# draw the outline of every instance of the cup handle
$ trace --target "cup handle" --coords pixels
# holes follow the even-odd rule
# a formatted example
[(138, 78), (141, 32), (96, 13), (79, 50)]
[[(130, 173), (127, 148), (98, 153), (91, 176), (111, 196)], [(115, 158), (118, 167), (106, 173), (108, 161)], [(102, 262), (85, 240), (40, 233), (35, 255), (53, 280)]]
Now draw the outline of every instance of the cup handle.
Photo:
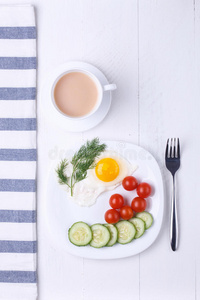
[(111, 91), (116, 89), (117, 88), (116, 84), (107, 84), (109, 85), (105, 85), (103, 88), (103, 91)]

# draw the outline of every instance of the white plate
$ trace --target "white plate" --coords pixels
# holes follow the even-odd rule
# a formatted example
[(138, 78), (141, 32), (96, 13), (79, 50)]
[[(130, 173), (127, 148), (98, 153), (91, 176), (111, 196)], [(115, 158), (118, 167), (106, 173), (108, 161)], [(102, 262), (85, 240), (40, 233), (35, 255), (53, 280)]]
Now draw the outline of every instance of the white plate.
[(92, 65), (84, 62), (80, 62), (74, 61), (76, 62), (69, 62), (62, 65), (58, 67), (49, 74), (48, 74), (44, 85), (42, 90), (41, 97), (41, 101), (44, 115), (51, 124), (57, 125), (63, 129), (67, 131), (74, 132), (80, 132), (88, 130), (94, 127), (100, 123), (104, 119), (108, 112), (111, 104), (112, 95), (110, 90), (102, 94), (104, 95), (100, 106), (96, 112), (87, 118), (78, 120), (73, 120), (68, 119), (57, 111), (53, 105), (51, 98), (51, 90), (56, 78), (61, 74), (69, 70), (82, 69), (94, 74), (103, 86), (109, 84), (108, 80), (102, 72), (98, 69)]
[(109, 205), (109, 199), (112, 194), (117, 193), (121, 194), (130, 202), (136, 195), (135, 191), (129, 192), (124, 190), (121, 185), (114, 190), (101, 194), (94, 205), (90, 207), (80, 207), (67, 198), (66, 193), (57, 183), (55, 172), (55, 164), (50, 172), (47, 185), (47, 189), (45, 203), (45, 209), (49, 231), (56, 247), (62, 248), (72, 254), (82, 257), (94, 259), (111, 259), (127, 257), (140, 253), (149, 247), (155, 240), (158, 235), (162, 224), (164, 205), (164, 201), (163, 184), (160, 170), (158, 165), (153, 156), (143, 148), (129, 143), (113, 141), (106, 141), (108, 148), (114, 150), (120, 154), (133, 164), (138, 166), (138, 169), (134, 172), (134, 176), (141, 182), (141, 181), (150, 183), (153, 188), (153, 192), (147, 203), (147, 210), (153, 215), (154, 221), (152, 227), (147, 230), (141, 238), (134, 240), (130, 243), (125, 245), (116, 244), (112, 247), (105, 247), (98, 249), (89, 246), (81, 247), (77, 247), (69, 242), (67, 234), (68, 230), (73, 223), (79, 221), (83, 221), (91, 225), (95, 223), (105, 223), (104, 218), (105, 211), (110, 208)]

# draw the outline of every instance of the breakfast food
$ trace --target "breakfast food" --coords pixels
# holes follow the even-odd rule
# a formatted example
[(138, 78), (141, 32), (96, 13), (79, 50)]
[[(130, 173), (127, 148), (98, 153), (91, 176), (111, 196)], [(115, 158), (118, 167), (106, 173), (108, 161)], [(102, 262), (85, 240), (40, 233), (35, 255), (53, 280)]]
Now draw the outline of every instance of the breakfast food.
[(110, 198), (109, 202), (110, 206), (114, 209), (121, 209), (119, 208), (123, 207), (124, 203), (124, 199), (122, 195), (118, 194), (113, 194)]
[(117, 243), (123, 245), (127, 244), (136, 239), (140, 238), (144, 234), (146, 230), (152, 226), (153, 222), (153, 217), (150, 213), (146, 212), (136, 214), (136, 217), (132, 218), (128, 220), (122, 220), (116, 223), (115, 225), (111, 224), (95, 224), (91, 226), (83, 222), (77, 222), (72, 225), (68, 232), (69, 241), (77, 246), (82, 246), (89, 245), (95, 248), (101, 248), (106, 246), (111, 247)]
[(105, 151), (96, 159), (95, 163), (96, 165), (94, 169), (88, 170), (88, 178), (89, 180), (88, 185), (89, 185), (95, 188), (102, 188), (105, 190), (111, 190), (118, 186), (122, 181), (124, 177), (134, 172), (136, 168), (130, 164), (127, 160), (117, 153), (111, 150), (109, 151)]
[(145, 223), (145, 227), (146, 229), (150, 228), (153, 222), (153, 218), (151, 214), (145, 211), (137, 214), (136, 213), (136, 217), (142, 219)]
[(105, 246), (109, 247), (113, 246), (117, 241), (118, 237), (118, 231), (116, 227), (117, 226), (115, 226), (112, 224), (104, 224), (105, 227), (109, 230), (110, 234), (110, 239), (107, 245)]
[(72, 197), (75, 184), (85, 179), (87, 175), (87, 171), (95, 166), (95, 159), (106, 149), (106, 145), (104, 144), (100, 144), (99, 140), (100, 139), (96, 138), (91, 141), (87, 141), (73, 156), (70, 162), (66, 159), (61, 160), (61, 161), (56, 170), (57, 175), (58, 179), (58, 183), (68, 188)]
[[(124, 197), (120, 194), (112, 194), (109, 200), (109, 203), (112, 209), (107, 210), (104, 216), (105, 221), (110, 224), (117, 224), (120, 219), (127, 220), (131, 221), (136, 227), (137, 235), (136, 233), (137, 238), (141, 236), (144, 232), (145, 228), (152, 224), (152, 220), (150, 216), (145, 211), (147, 203), (145, 199), (141, 197), (135, 197), (131, 202), (131, 206), (127, 205), (124, 205)], [(123, 188), (129, 191), (135, 190), (138, 185), (137, 180), (134, 176), (126, 176), (122, 182)], [(142, 195), (150, 195), (151, 191), (151, 186), (147, 183), (141, 183), (142, 188), (140, 189)], [(143, 211), (145, 213), (140, 215), (143, 221), (138, 220), (138, 218), (133, 218), (134, 213), (142, 213)], [(147, 222), (147, 224), (144, 223)]]
[(94, 110), (98, 103), (98, 88), (94, 80), (88, 75), (84, 72), (69, 72), (61, 77), (56, 84), (54, 90), (54, 97), (55, 103), (58, 109), (64, 114), (69, 117), (75, 118), (80, 117), (86, 116)]
[(146, 200), (144, 198), (138, 197), (136, 197), (132, 200), (131, 205), (132, 209), (136, 212), (141, 212), (145, 210), (146, 208)]
[(66, 160), (62, 160), (56, 171), (59, 179), (59, 183), (63, 185), (69, 196), (75, 203), (81, 206), (89, 206), (93, 205), (100, 194), (106, 191), (113, 190), (122, 183), (122, 181), (125, 177), (131, 175), (135, 171), (136, 167), (132, 165), (123, 157), (117, 153), (111, 150), (105, 152), (106, 146), (105, 144), (100, 145), (99, 140), (95, 139), (82, 146), (78, 152), (74, 155), (70, 163)]
[(95, 224), (91, 226), (92, 234), (93, 237), (90, 243), (90, 247), (91, 246), (95, 248), (100, 248), (106, 246), (110, 240), (111, 237), (110, 232), (106, 227), (100, 224)]
[[(104, 216), (105, 221), (110, 224), (114, 224), (118, 222), (120, 218), (124, 219), (125, 220), (129, 220), (133, 218), (134, 212), (138, 213), (143, 212), (146, 208), (147, 203), (145, 199), (141, 197), (136, 197), (132, 200), (131, 205), (132, 206), (126, 205), (124, 205), (124, 198), (122, 195), (118, 194), (112, 194), (109, 200), (109, 203), (112, 208), (112, 209), (107, 210)], [(132, 182), (137, 182), (136, 178), (132, 176), (127, 176), (125, 182), (123, 179), (122, 184), (127, 181)], [(145, 186), (147, 186), (148, 190), (148, 194), (151, 189), (151, 186), (145, 182)], [(128, 183), (128, 187), (130, 188), (130, 192), (132, 189)]]
[(146, 228), (145, 223), (142, 219), (135, 217), (133, 218), (132, 218), (128, 221), (134, 224), (132, 225), (134, 225), (136, 230), (136, 234), (134, 238), (137, 239), (141, 237), (144, 233)]
[(116, 225), (116, 226), (118, 230), (118, 243), (122, 244), (126, 244), (131, 242), (134, 238), (136, 234), (136, 229), (134, 225), (130, 222), (125, 220), (121, 221), (119, 221)]
[[(144, 199), (151, 195), (152, 188), (149, 183), (143, 182), (138, 185), (138, 180), (132, 174), (136, 168), (129, 163), (125, 158), (112, 150), (106, 150), (106, 144), (100, 144), (97, 138), (82, 146), (79, 151), (75, 153), (70, 162), (66, 160), (62, 160), (56, 171), (58, 176), (59, 183), (64, 186), (69, 197), (77, 204), (81, 206), (89, 206), (95, 203), (98, 196), (103, 192), (112, 190), (121, 184), (126, 192), (122, 190), (121, 194), (115, 193), (109, 197), (109, 205), (112, 207), (105, 212), (104, 217), (106, 224), (97, 223), (90, 226), (86, 223), (81, 221), (74, 223), (68, 231), (68, 237), (70, 242), (77, 246), (84, 246), (89, 245), (94, 248), (111, 247), (118, 243), (124, 245), (143, 236), (146, 230), (152, 226), (153, 222), (153, 217), (150, 212), (145, 211), (148, 199)], [(128, 194), (132, 197), (127, 199)]]
[(68, 235), (70, 242), (77, 246), (84, 246), (88, 245), (91, 242), (92, 238), (92, 231), (89, 225), (83, 222), (75, 222), (71, 227), (68, 232)]
[(105, 216), (105, 221), (110, 224), (113, 224), (118, 222), (120, 218), (120, 214), (117, 210), (113, 209), (110, 209), (106, 211)]
[(125, 190), (130, 191), (131, 191), (137, 188), (138, 184), (137, 179), (135, 177), (131, 176), (128, 176), (124, 178), (122, 182), (122, 185)]
[(150, 196), (152, 191), (151, 187), (148, 183), (144, 182), (143, 182), (139, 184), (137, 188), (137, 193), (139, 197), (146, 198)]
[(131, 207), (127, 205), (123, 206), (120, 210), (120, 215), (122, 219), (127, 220), (128, 220), (133, 217), (134, 213)]

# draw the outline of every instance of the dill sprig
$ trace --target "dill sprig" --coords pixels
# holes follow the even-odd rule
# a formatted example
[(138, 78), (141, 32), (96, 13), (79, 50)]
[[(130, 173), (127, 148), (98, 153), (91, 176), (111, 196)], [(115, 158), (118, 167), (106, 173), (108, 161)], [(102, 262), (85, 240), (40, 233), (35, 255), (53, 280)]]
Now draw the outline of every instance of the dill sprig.
[(58, 176), (58, 180), (59, 184), (63, 185), (65, 184), (69, 186), (69, 176), (68, 178), (65, 174), (66, 169), (68, 165), (68, 163), (67, 159), (63, 159), (58, 166), (56, 170), (57, 176)]
[(68, 166), (69, 165), (67, 160), (65, 159), (62, 160), (56, 170), (58, 178), (58, 182), (61, 184), (65, 184), (70, 188), (71, 192), (71, 196), (73, 196), (73, 189), (75, 184), (80, 181), (86, 178), (88, 170), (94, 168), (95, 166), (95, 159), (106, 149), (106, 145), (104, 144), (100, 144), (99, 140), (100, 139), (96, 138), (91, 141), (87, 141), (74, 155), (72, 158), (71, 163), (73, 167), (71, 177), (67, 177), (65, 173), (66, 170)]

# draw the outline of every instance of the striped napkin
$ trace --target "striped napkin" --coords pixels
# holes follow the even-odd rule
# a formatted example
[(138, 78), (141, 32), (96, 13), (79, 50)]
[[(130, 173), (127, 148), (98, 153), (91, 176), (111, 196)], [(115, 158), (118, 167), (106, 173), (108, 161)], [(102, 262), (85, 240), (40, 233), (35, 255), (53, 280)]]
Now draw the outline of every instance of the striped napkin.
[(36, 274), (36, 203), (35, 195), (36, 187), (36, 83), (36, 33), (34, 7), (26, 5), (24, 6), (0, 6), (0, 300), (12, 299), (17, 300), (31, 300), (37, 298)]

